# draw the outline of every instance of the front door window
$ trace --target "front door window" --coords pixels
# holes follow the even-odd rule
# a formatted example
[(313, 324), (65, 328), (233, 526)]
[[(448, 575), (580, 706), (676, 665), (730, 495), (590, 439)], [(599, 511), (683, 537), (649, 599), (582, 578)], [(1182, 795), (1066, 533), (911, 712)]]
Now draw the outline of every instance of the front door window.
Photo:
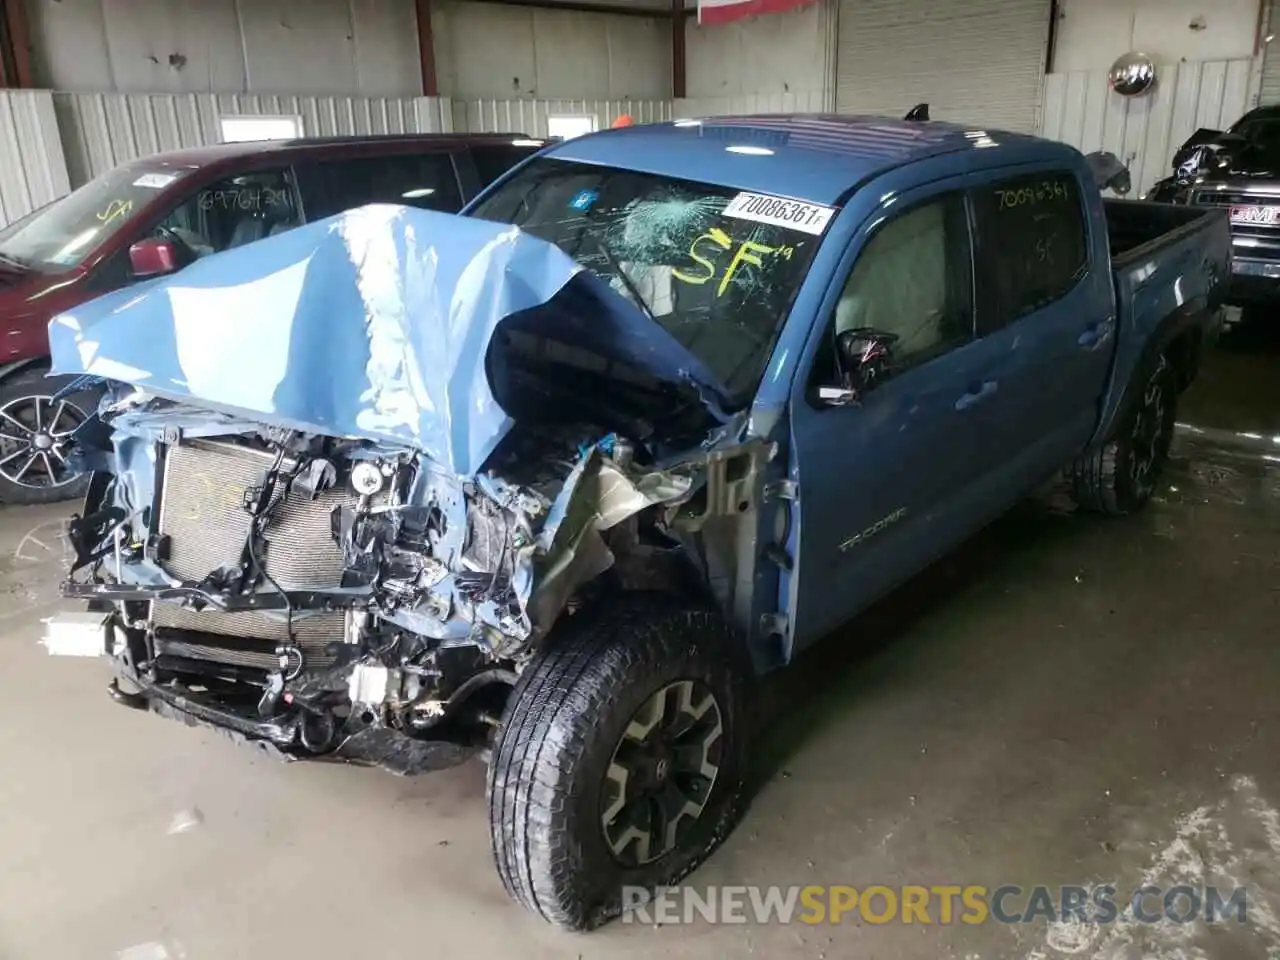
[(159, 226), (157, 234), (163, 238), (175, 239), (188, 249), (196, 259), (279, 234), (300, 225), (302, 221), (290, 176), (285, 169), (270, 169), (237, 175), (206, 186), (182, 202)]

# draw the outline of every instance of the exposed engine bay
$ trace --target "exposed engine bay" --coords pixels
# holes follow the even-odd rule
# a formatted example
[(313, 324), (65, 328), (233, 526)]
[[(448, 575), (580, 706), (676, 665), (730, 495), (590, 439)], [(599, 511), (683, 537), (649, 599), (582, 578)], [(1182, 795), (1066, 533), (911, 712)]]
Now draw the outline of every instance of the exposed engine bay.
[(65, 593), (110, 611), (110, 652), (118, 665), (114, 693), (121, 702), (207, 719), (286, 755), (325, 756), (372, 762), (406, 773), (460, 762), (493, 724), (523, 661), (560, 618), (614, 591), (702, 592), (712, 577), (699, 532), (720, 508), (737, 525), (769, 451), (764, 444), (735, 445), (732, 472), (707, 468), (723, 458), (703, 452), (658, 466), (645, 446), (587, 424), (562, 424), (511, 433), (491, 458), (494, 468), (465, 481), (411, 450), (258, 427), (136, 393), (115, 404), (113, 469), (97, 473), (85, 509), (68, 531), (77, 555)]

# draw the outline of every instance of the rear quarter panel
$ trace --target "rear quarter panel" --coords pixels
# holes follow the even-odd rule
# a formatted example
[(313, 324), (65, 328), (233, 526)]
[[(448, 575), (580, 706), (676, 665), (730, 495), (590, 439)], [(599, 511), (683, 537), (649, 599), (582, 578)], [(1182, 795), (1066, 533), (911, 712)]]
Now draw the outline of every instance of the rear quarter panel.
[(1135, 377), (1177, 338), (1193, 329), (1205, 338), (1212, 331), (1216, 313), (1223, 300), (1230, 275), (1231, 241), (1227, 215), (1225, 210), (1206, 210), (1203, 216), (1111, 261), (1117, 308), (1117, 342), (1112, 373), (1094, 442), (1106, 441), (1130, 399), (1130, 387)]

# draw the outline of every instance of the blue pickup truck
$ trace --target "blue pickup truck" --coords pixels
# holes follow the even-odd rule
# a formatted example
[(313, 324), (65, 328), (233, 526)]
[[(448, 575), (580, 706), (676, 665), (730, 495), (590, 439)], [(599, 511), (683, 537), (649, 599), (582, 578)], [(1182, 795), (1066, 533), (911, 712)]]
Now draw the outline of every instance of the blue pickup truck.
[(118, 702), (217, 730), (283, 758), (348, 760), (411, 774), (486, 755), (493, 851), (502, 882), (515, 899), (558, 926), (588, 929), (620, 911), (622, 888), (670, 884), (690, 871), (728, 834), (741, 808), (753, 677), (780, 666), (1064, 470), (1082, 508), (1122, 516), (1151, 498), (1168, 453), (1178, 399), (1212, 340), (1229, 270), (1230, 232), (1222, 211), (1102, 199), (1085, 157), (1064, 144), (934, 122), (799, 116), (694, 120), (604, 132), (553, 146), (500, 179), (461, 216), (372, 205), (215, 257), (60, 315), (49, 327), (55, 373), (104, 379), (108, 443), (82, 452), (94, 480), (69, 530), (76, 557), (62, 590), (89, 610), (49, 621), (50, 653), (108, 656)]

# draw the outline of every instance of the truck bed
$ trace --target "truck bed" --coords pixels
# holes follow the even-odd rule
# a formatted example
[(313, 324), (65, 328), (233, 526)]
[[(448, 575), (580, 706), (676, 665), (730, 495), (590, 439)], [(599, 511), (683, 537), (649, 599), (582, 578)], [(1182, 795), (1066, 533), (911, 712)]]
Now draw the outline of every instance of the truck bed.
[(1201, 208), (1136, 201), (1103, 199), (1109, 233), (1118, 331), (1112, 377), (1100, 424), (1099, 437), (1107, 436), (1125, 398), (1125, 392), (1139, 366), (1151, 358), (1144, 356), (1144, 349), (1160, 349), (1187, 328), (1205, 323), (1221, 304), (1230, 275), (1231, 242), (1227, 211), (1222, 208)]
[(1222, 217), (1224, 211), (1170, 204), (1103, 198), (1110, 243), (1110, 253), (1115, 267), (1119, 269), (1153, 253), (1157, 249), (1174, 244), (1185, 236), (1203, 229), (1210, 219)]

